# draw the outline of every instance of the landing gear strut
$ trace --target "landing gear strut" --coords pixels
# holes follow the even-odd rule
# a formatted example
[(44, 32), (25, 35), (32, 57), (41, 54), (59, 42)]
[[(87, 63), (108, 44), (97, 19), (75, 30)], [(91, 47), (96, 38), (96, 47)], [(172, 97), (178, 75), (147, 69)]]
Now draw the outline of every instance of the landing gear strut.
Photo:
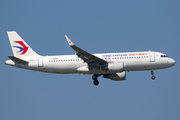
[(152, 77), (151, 77), (153, 81), (155, 79), (154, 72), (152, 69), (151, 72)]
[(95, 73), (92, 77), (92, 78), (94, 81), (93, 82), (96, 87), (99, 83), (98, 79), (96, 78), (100, 77), (96, 74)]

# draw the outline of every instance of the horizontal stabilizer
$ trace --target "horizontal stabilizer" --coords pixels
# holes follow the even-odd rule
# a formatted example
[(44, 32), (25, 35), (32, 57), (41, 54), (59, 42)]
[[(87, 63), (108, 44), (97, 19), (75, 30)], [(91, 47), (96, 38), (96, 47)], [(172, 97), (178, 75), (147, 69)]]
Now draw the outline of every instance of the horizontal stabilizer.
[(19, 58), (12, 56), (8, 56), (10, 59), (16, 63), (28, 63), (28, 62)]

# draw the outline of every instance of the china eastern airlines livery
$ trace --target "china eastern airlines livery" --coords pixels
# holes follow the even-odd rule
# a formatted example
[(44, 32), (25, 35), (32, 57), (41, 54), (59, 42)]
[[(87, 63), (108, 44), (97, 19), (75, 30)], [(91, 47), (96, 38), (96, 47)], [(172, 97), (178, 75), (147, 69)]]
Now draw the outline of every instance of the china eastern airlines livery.
[(94, 85), (98, 85), (99, 83), (98, 79), (96, 79), (102, 75), (105, 79), (106, 78), (116, 81), (121, 81), (126, 79), (126, 71), (131, 71), (150, 70), (151, 72), (152, 78), (154, 81), (155, 77), (154, 74), (154, 70), (167, 68), (172, 66), (175, 65), (175, 61), (164, 54), (159, 52), (146, 51), (140, 52), (132, 52), (116, 53), (112, 53), (92, 54), (87, 52), (78, 47), (66, 36), (67, 41), (71, 48), (72, 48), (77, 52), (76, 55), (69, 55), (47, 56), (42, 56), (37, 54), (15, 31), (11, 31), (7, 32), (10, 42), (14, 56), (7, 56), (12, 60), (6, 60), (5, 64), (21, 68), (38, 71), (51, 73), (64, 74), (78, 73), (81, 74), (93, 74), (92, 77)]

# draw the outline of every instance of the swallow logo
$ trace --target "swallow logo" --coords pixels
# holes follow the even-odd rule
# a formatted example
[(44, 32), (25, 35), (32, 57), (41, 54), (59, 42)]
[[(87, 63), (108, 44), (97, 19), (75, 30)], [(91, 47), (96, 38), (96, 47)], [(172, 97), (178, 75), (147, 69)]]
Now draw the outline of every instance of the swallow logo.
[(21, 51), (19, 51), (16, 53), (23, 52), (19, 55), (22, 55), (26, 53), (29, 47), (28, 47), (21, 41), (13, 41), (21, 45), (22, 47), (17, 46), (13, 46), (13, 47), (21, 49), (19, 50)]

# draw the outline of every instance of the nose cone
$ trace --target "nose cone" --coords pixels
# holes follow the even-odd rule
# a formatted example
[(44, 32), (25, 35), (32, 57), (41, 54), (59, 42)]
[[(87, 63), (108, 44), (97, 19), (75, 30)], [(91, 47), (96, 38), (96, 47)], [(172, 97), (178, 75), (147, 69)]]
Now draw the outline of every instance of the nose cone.
[(168, 62), (172, 65), (170, 66), (174, 66), (176, 64), (175, 60), (172, 59)]
[(172, 63), (173, 65), (173, 67), (176, 63), (174, 59)]

